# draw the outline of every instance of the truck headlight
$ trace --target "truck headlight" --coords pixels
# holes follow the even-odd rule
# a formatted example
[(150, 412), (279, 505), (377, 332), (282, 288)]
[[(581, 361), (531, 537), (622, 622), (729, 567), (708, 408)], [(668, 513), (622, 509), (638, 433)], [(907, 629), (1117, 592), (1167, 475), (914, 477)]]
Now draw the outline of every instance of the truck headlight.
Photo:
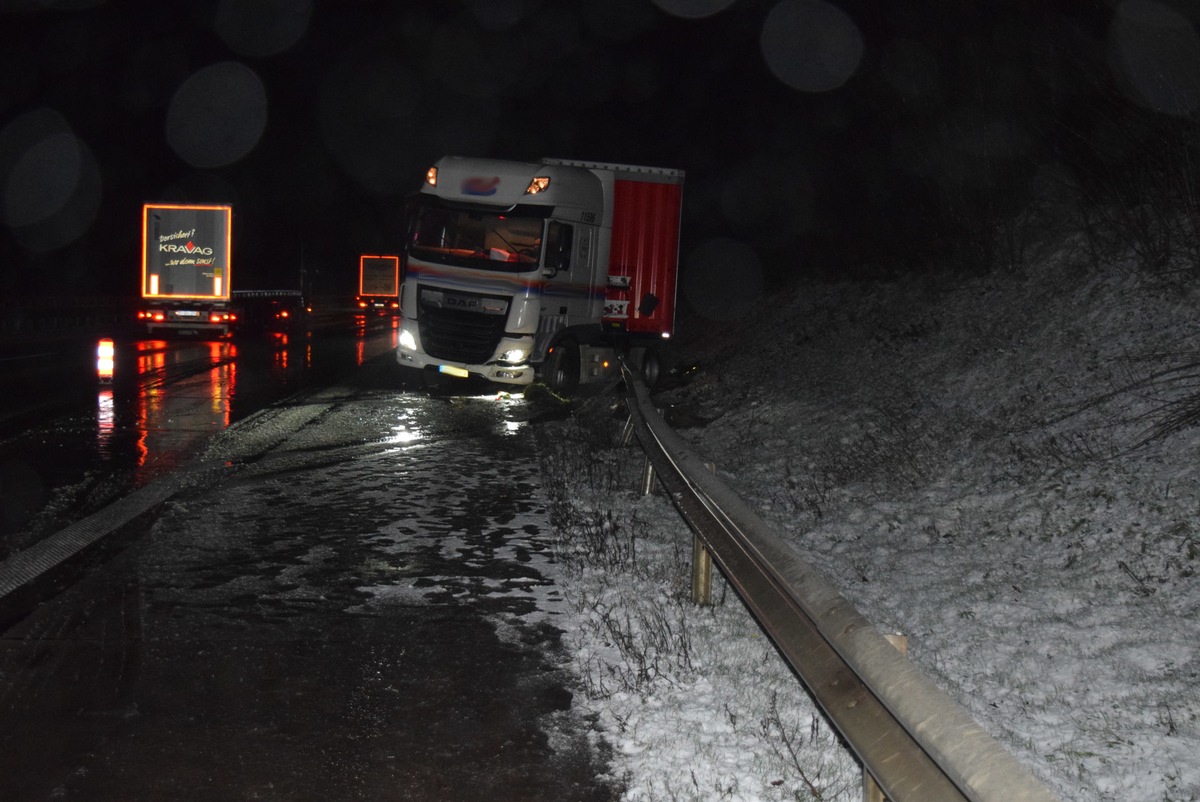
[(408, 328), (402, 328), (399, 334), (398, 341), (399, 347), (408, 350), (416, 350), (416, 346), (415, 337)]
[(526, 361), (529, 355), (527, 350), (522, 348), (513, 348), (505, 351), (499, 356), (499, 361), (510, 364), (520, 364)]

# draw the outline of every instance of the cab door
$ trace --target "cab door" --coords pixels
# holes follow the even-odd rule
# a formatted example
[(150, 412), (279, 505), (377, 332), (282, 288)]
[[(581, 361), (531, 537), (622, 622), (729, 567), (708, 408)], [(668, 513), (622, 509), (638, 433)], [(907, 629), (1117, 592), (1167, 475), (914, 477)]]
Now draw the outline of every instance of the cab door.
[(577, 223), (550, 219), (547, 223), (543, 252), (543, 285), (538, 332), (535, 344), (535, 352), (540, 358), (558, 334), (566, 329), (598, 321), (600, 305), (603, 301), (603, 286), (597, 283), (595, 250), (596, 227)]

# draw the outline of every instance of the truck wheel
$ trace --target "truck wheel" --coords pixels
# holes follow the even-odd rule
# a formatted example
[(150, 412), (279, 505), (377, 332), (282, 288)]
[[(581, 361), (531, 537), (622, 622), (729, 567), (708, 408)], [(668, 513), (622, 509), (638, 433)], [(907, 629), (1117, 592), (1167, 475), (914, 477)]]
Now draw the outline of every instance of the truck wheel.
[(657, 387), (661, 376), (661, 361), (657, 349), (653, 347), (646, 347), (639, 346), (630, 349), (627, 354), (628, 360), (644, 383), (648, 388), (653, 389)]
[(430, 389), (438, 389), (442, 387), (443, 383), (443, 376), (436, 368), (428, 367), (421, 370), (421, 379), (423, 387)]
[(544, 369), (545, 374), (544, 378), (547, 385), (550, 389), (561, 394), (571, 394), (578, 388), (580, 381), (581, 367), (579, 346), (574, 340), (566, 339), (559, 342), (553, 349), (546, 361)]
[(641, 376), (647, 387), (652, 389), (657, 387), (661, 373), (661, 362), (657, 350), (653, 348), (647, 348), (642, 355), (640, 370)]

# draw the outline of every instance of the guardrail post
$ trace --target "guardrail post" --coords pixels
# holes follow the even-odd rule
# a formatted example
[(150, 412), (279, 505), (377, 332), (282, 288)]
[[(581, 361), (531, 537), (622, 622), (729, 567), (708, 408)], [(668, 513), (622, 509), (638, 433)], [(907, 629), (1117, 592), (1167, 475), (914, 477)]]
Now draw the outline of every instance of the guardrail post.
[[(863, 775), (863, 796), (864, 802), (888, 802), (887, 798), (872, 776), (864, 768)], [(899, 634), (885, 634), (884, 637), (903, 654), (907, 655), (907, 637)]]
[(712, 558), (704, 543), (699, 537), (695, 536), (693, 542), (692, 569), (692, 604), (707, 606), (712, 604)]
[(632, 441), (635, 430), (635, 425), (631, 416), (627, 418), (622, 431), (619, 442), (621, 446), (627, 446)]
[(654, 468), (648, 456), (647, 456), (644, 462), (644, 466), (642, 475), (641, 492), (642, 496), (649, 495), (654, 492), (655, 482), (655, 475)]
[[(706, 606), (712, 604), (712, 557), (705, 544), (699, 536), (694, 536), (693, 543), (692, 566), (692, 604)], [(715, 463), (705, 463), (705, 467), (711, 472), (715, 473)]]

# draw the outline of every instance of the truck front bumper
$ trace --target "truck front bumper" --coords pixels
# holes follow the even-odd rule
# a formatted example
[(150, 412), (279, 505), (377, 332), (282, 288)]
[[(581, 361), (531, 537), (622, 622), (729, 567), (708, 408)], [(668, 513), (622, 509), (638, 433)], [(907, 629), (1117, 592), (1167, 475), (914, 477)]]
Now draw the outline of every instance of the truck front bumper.
[[(535, 380), (535, 367), (526, 361), (516, 364), (498, 361), (477, 365), (433, 358), (421, 350), (418, 333), (408, 328), (402, 328), (396, 350), (397, 363), (403, 367), (436, 370), (442, 374), (462, 378), (475, 376), (499, 383), (519, 385), (529, 385)], [(499, 355), (514, 349), (523, 347), (528, 353), (529, 342), (511, 338), (504, 338), (497, 349)]]

